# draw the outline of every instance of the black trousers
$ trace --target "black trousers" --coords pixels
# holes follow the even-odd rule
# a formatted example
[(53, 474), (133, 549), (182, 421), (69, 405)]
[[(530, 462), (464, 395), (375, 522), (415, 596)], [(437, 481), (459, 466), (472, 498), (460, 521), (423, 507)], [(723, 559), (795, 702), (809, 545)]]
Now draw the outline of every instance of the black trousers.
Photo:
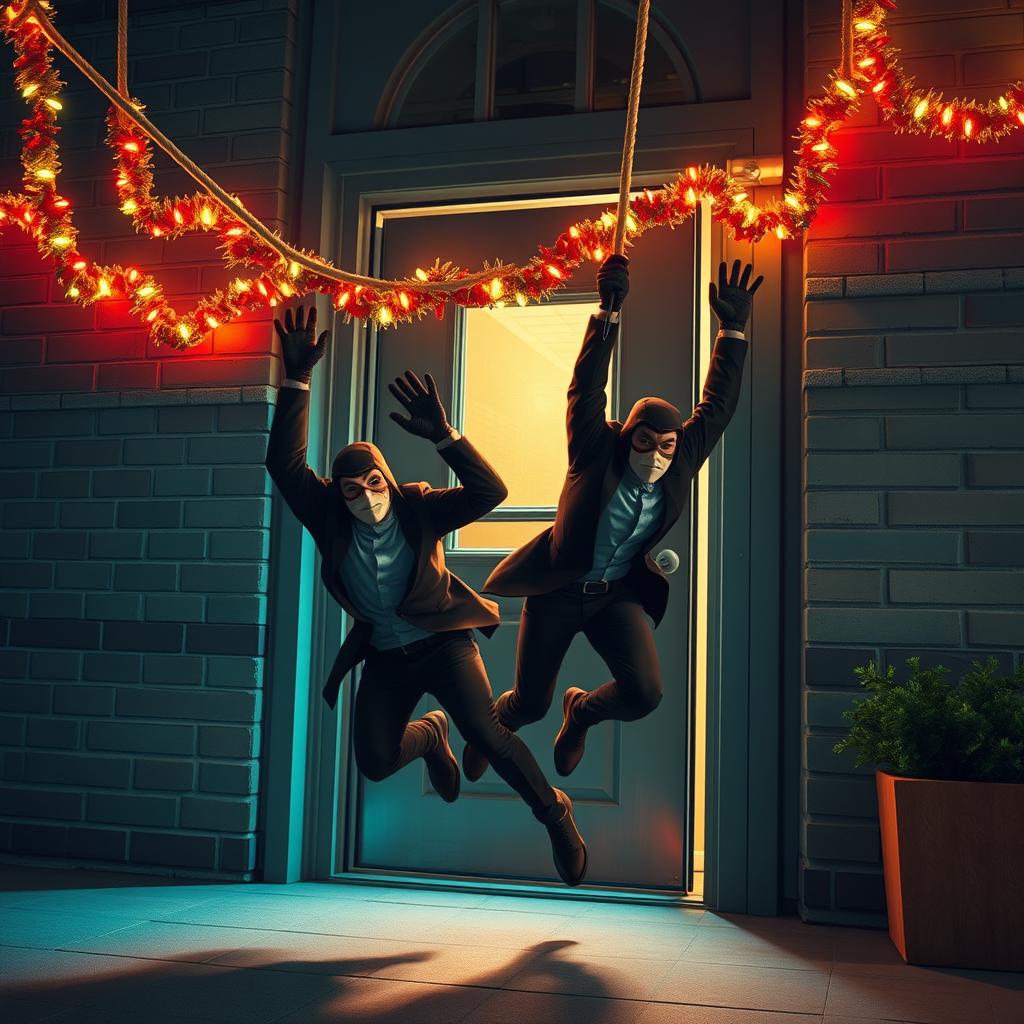
[(354, 716), (354, 748), (358, 768), (369, 780), (380, 781), (437, 747), (437, 732), (423, 720), (409, 721), (416, 705), (426, 692), (435, 697), (466, 741), (485, 754), (497, 773), (524, 799), (540, 822), (548, 822), (561, 812), (553, 790), (526, 745), (497, 720), (489, 681), (473, 633), (468, 629), (437, 633), (406, 648), (378, 651), (373, 649), (366, 659), (356, 698)]
[[(652, 629), (637, 593), (628, 578), (613, 583), (607, 594), (585, 595), (577, 584), (526, 599), (522, 610), (517, 647), (515, 685), (501, 708), (501, 723), (512, 731), (543, 718), (551, 704), (561, 664), (575, 635), (581, 631), (602, 658), (614, 678), (591, 691), (577, 703), (573, 716), (578, 725), (588, 727), (605, 720), (633, 721), (646, 716), (659, 705), (662, 695), (660, 670)], [(580, 685), (582, 681), (570, 680), (571, 685)]]

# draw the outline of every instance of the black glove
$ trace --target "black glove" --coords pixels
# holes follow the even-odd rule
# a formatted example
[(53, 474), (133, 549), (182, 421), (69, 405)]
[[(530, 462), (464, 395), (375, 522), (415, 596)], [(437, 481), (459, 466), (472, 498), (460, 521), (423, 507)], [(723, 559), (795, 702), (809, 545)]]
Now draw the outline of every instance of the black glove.
[(408, 432), (431, 440), (436, 444), (450, 434), (452, 429), (440, 400), (433, 377), (429, 373), (425, 374), (426, 388), (412, 370), (406, 370), (404, 379), (396, 376), (394, 383), (388, 385), (390, 391), (409, 413), (409, 418), (404, 418), (394, 411), (389, 414), (392, 419)]
[(605, 259), (597, 275), (597, 284), (600, 297), (600, 308), (605, 311), (615, 311), (620, 309), (629, 289), (628, 265), (629, 261), (625, 255), (614, 254)]
[(718, 288), (712, 281), (709, 286), (709, 302), (719, 320), (721, 328), (743, 332), (752, 307), (752, 297), (763, 281), (763, 276), (758, 276), (748, 290), (746, 286), (752, 272), (752, 264), (747, 264), (740, 277), (741, 260), (736, 259), (733, 264), (729, 280), (726, 280), (726, 265), (724, 261), (720, 263)]
[(303, 308), (300, 304), (296, 312), (293, 325), (291, 309), (286, 310), (284, 328), (276, 318), (273, 324), (281, 341), (283, 362), (287, 379), (307, 384), (310, 382), (313, 368), (324, 354), (329, 332), (324, 330), (314, 345), (314, 340), (317, 314), (315, 306), (311, 307), (308, 320), (303, 324)]

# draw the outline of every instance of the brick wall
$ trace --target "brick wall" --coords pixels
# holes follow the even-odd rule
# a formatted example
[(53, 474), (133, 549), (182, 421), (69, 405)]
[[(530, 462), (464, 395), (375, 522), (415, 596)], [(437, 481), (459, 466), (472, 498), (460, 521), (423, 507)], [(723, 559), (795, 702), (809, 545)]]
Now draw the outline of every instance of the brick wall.
[[(803, 722), (801, 817), (801, 911), (808, 919), (876, 924), (886, 921), (872, 769), (853, 769), (853, 756), (835, 756), (831, 747), (846, 728), (841, 713), (860, 692), (852, 668), (870, 659), (905, 673), (904, 659), (912, 654), (959, 672), (974, 658), (994, 654), (1008, 673), (1024, 653), (1024, 426), (1024, 140), (1019, 133), (997, 145), (970, 146), (892, 133), (877, 122), (875, 107), (869, 101), (837, 141), (842, 172), (805, 245), (804, 502), (805, 528)], [(989, 0), (938, 6), (923, 0), (901, 0), (891, 33), (918, 81), (953, 94), (995, 98), (1005, 83), (1024, 76), (1024, 4)], [(807, 91), (814, 92), (837, 57), (838, 4), (807, 4)]]
[[(154, 347), (118, 299), (83, 309), (64, 300), (55, 278), (23, 236), (8, 229), (0, 241), (0, 623), (0, 852), (52, 856), (75, 862), (251, 877), (259, 859), (257, 813), (267, 600), (270, 489), (263, 463), (278, 371), (269, 316), (253, 315), (210, 333), (196, 349), (183, 353)], [(163, 4), (139, 0), (130, 5), (130, 86), (156, 124), (269, 224), (287, 234), (295, 12), (289, 0)], [(116, 209), (110, 153), (103, 145), (105, 101), (59, 56), (65, 80), (60, 187), (74, 204), (82, 251), (92, 258), (156, 269), (174, 300), (186, 305), (231, 276), (206, 236), (161, 243), (138, 237)], [(113, 4), (57, 4), (57, 27), (112, 80)], [(17, 122), (24, 114), (4, 47), (0, 111), (3, 145), (0, 188), (19, 187)], [(155, 184), (161, 194), (185, 194), (196, 188), (161, 156)]]

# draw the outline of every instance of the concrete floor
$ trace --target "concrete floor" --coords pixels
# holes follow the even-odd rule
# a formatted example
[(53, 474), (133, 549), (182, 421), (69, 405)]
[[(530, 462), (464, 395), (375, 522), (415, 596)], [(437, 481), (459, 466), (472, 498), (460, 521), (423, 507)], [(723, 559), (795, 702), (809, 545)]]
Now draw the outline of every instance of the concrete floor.
[(4, 1023), (183, 1024), (187, 1021), (300, 1024), (366, 1022), (393, 1024), (758, 1024), (865, 1024), (883, 1020), (928, 1024), (1023, 1024), (1024, 975), (917, 968), (903, 965), (884, 932), (805, 925), (793, 919), (761, 919), (688, 910), (309, 883), (283, 886), (176, 881), (145, 876), (0, 865), (0, 1018)]

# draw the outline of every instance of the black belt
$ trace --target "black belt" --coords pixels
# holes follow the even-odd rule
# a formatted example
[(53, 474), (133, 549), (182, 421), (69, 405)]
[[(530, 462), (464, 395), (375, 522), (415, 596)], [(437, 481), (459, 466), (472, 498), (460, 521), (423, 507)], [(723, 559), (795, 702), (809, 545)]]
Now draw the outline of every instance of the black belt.
[(625, 584), (627, 577), (622, 577), (615, 580), (592, 580), (574, 581), (559, 589), (566, 593), (593, 596), (604, 595)]
[(392, 655), (400, 653), (404, 655), (413, 654), (435, 647), (455, 636), (472, 636), (472, 629), (461, 629), (435, 632), (431, 635), (406, 644), (381, 650), (371, 646), (368, 651), (373, 655), (378, 657)]

